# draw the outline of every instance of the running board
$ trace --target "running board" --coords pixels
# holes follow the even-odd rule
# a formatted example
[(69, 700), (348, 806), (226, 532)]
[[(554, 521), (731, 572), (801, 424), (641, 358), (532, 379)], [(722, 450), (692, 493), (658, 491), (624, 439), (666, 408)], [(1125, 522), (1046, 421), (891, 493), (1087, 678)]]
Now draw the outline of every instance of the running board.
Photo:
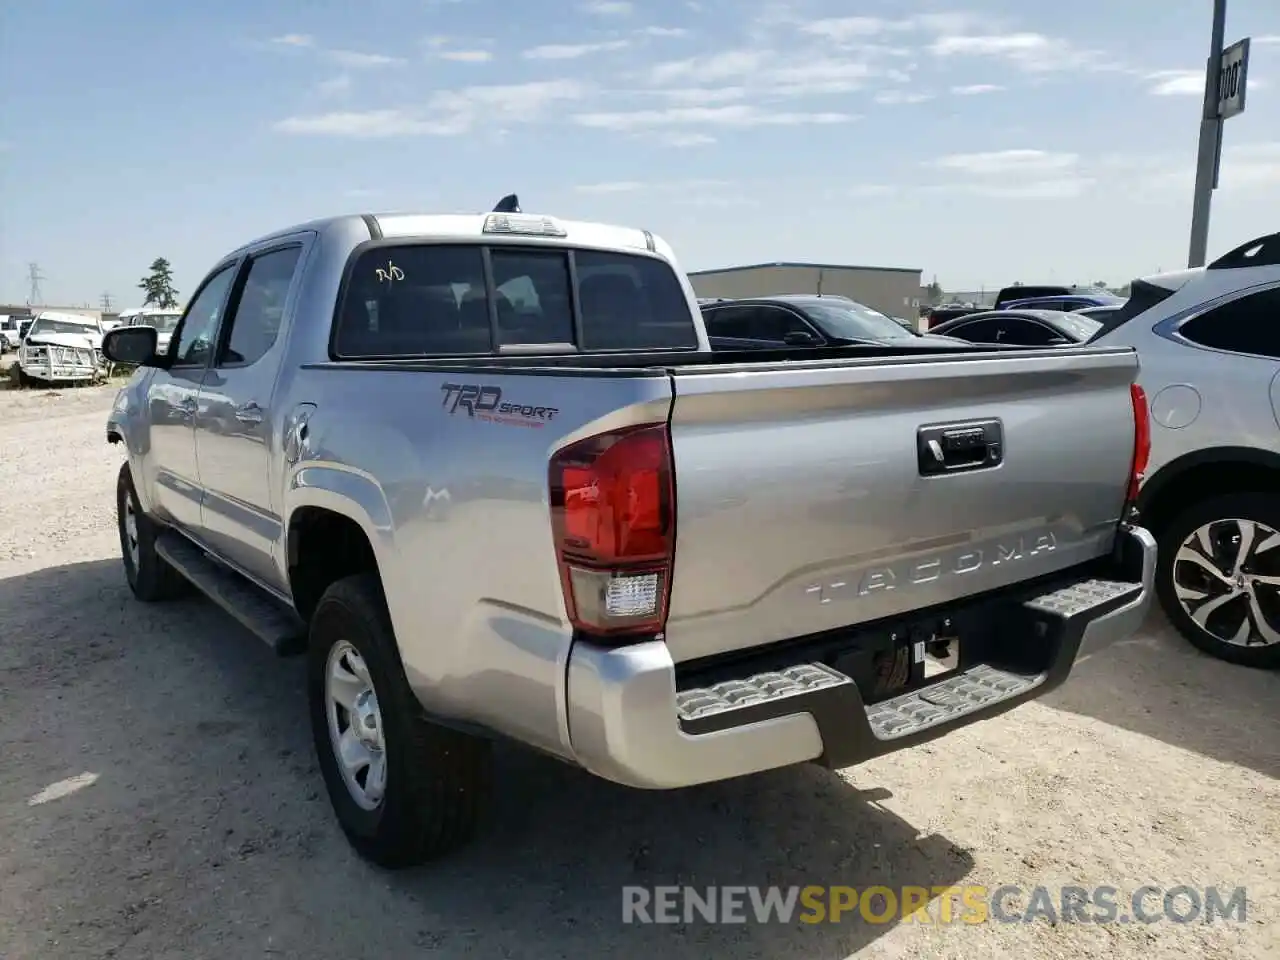
[(171, 531), (161, 531), (154, 544), (157, 554), (200, 591), (281, 656), (302, 653), (306, 645), (306, 626), (294, 613), (247, 579), (213, 558), (186, 538)]

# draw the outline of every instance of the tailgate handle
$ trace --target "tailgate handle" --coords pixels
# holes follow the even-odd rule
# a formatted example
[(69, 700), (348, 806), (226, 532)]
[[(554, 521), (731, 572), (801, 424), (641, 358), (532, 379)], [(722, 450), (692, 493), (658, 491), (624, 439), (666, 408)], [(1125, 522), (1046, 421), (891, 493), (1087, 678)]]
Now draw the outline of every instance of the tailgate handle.
[(918, 429), (917, 440), (919, 472), (921, 476), (937, 476), (997, 467), (1003, 462), (1002, 423), (996, 419), (923, 426)]

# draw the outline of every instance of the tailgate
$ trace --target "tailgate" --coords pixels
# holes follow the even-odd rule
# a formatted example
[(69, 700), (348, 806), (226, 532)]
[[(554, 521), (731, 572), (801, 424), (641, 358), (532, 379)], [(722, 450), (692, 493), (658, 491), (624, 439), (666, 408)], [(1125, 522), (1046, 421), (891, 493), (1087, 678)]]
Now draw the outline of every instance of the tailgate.
[(677, 369), (671, 427), (676, 489), (676, 545), (666, 641), (676, 661), (686, 661), (902, 614), (1061, 570), (1108, 552), (1122, 512), (1133, 452), (1134, 422), (1129, 388), (1139, 370), (1136, 355), (1129, 349), (1089, 348), (959, 356), (800, 362), (763, 368)]

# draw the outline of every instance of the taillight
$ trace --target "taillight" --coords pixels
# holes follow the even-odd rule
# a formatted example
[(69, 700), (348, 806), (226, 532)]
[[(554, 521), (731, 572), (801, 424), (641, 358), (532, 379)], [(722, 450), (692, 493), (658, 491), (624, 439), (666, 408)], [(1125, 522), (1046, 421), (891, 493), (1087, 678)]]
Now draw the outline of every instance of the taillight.
[(1142, 480), (1149, 461), (1151, 446), (1151, 433), (1149, 408), (1145, 392), (1138, 384), (1131, 384), (1131, 398), (1135, 428), (1133, 457), (1127, 499), (1130, 505), (1136, 504)]
[(619, 429), (576, 442), (555, 453), (550, 462), (549, 479), (552, 527), (568, 617), (576, 628), (590, 635), (613, 637), (660, 634), (665, 627), (675, 536), (673, 474), (669, 433), (665, 423)]

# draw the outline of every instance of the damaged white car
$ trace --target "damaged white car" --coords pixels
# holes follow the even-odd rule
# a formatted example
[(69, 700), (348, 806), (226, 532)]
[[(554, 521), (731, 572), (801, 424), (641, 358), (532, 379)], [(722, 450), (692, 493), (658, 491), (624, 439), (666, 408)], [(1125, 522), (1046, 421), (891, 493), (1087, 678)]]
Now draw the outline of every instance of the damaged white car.
[(45, 311), (36, 317), (21, 344), (18, 358), (19, 380), (22, 385), (91, 382), (104, 378), (106, 370), (101, 351), (103, 332), (98, 319), (83, 315)]

